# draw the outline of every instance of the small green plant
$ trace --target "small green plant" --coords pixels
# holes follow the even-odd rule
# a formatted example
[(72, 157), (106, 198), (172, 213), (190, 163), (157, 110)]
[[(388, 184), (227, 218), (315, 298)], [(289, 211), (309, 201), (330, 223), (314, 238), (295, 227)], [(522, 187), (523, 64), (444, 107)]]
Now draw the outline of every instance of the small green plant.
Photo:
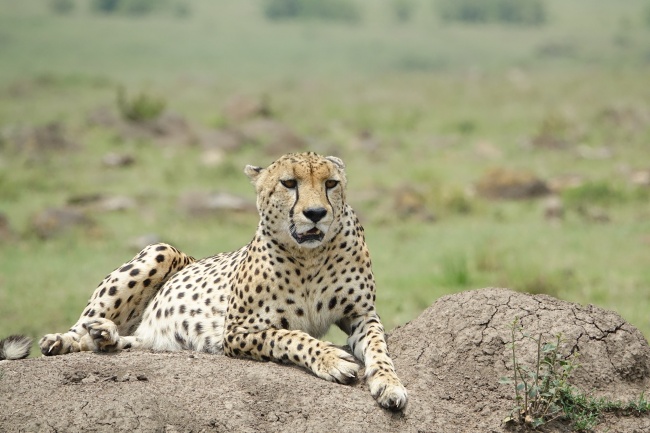
[(136, 97), (129, 98), (124, 88), (120, 87), (117, 93), (117, 103), (120, 114), (126, 120), (134, 122), (143, 122), (155, 119), (162, 114), (166, 104), (163, 99), (141, 91)]
[(557, 149), (565, 148), (572, 144), (571, 133), (572, 126), (565, 117), (556, 113), (548, 113), (542, 121), (536, 134), (532, 139), (532, 145), (538, 148)]
[[(561, 393), (568, 388), (568, 380), (572, 372), (578, 365), (573, 357), (565, 359), (560, 352), (561, 335), (556, 335), (554, 342), (542, 344), (542, 334), (536, 338), (524, 333), (517, 317), (511, 325), (511, 341), (508, 346), (512, 349), (513, 377), (502, 378), (499, 383), (514, 384), (515, 400), (515, 405), (510, 414), (504, 421), (522, 424), (535, 428), (564, 416), (561, 404)], [(518, 335), (533, 340), (537, 346), (537, 352), (536, 361), (532, 368), (520, 363), (517, 358), (516, 343)]]
[[(575, 432), (590, 432), (595, 428), (604, 412), (615, 412), (621, 415), (638, 415), (650, 413), (650, 403), (642, 392), (638, 399), (626, 403), (591, 397), (573, 387), (569, 382), (572, 372), (579, 367), (576, 353), (566, 356), (561, 353), (560, 348), (563, 341), (561, 334), (556, 335), (551, 342), (543, 342), (541, 334), (534, 338), (523, 331), (518, 317), (511, 324), (511, 340), (508, 346), (511, 350), (513, 369), (512, 377), (502, 377), (498, 382), (514, 386), (515, 404), (510, 413), (504, 420), (506, 424), (513, 423), (536, 429), (555, 420), (568, 421)], [(536, 360), (532, 367), (522, 364), (517, 357), (517, 341), (523, 339), (531, 339), (537, 345)]]
[(448, 211), (454, 214), (461, 215), (467, 215), (473, 212), (474, 206), (471, 199), (466, 192), (461, 189), (456, 188), (452, 188), (444, 192), (442, 199), (442, 206)]

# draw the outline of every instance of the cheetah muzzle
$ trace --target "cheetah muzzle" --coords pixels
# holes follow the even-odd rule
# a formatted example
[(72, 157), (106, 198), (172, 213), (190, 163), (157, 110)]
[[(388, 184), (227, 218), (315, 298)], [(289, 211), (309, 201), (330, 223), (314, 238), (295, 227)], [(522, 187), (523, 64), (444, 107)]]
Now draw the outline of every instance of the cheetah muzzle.
[(297, 233), (294, 229), (291, 232), (292, 237), (300, 244), (308, 242), (316, 242), (320, 243), (324, 237), (324, 233), (320, 231), (317, 227), (313, 227), (313, 228), (301, 234)]
[[(337, 157), (325, 157), (312, 153), (287, 154), (266, 167), (246, 166), (245, 172), (255, 187), (260, 220), (252, 242), (238, 250), (197, 260), (166, 244), (149, 245), (133, 258), (109, 274), (97, 287), (77, 322), (65, 333), (44, 335), (39, 344), (43, 355), (57, 355), (80, 351), (117, 351), (130, 348), (164, 351), (192, 350), (258, 360), (294, 363), (329, 381), (347, 383), (354, 381), (360, 370), (359, 360), (365, 367), (365, 379), (372, 395), (383, 408), (403, 410), (407, 403), (407, 392), (397, 376), (385, 342), (384, 330), (375, 308), (375, 283), (363, 229), (345, 197), (346, 177), (344, 163)], [(352, 354), (320, 339), (333, 324), (347, 333)], [(23, 346), (13, 341), (2, 340), (0, 347), (14, 359), (24, 355)]]

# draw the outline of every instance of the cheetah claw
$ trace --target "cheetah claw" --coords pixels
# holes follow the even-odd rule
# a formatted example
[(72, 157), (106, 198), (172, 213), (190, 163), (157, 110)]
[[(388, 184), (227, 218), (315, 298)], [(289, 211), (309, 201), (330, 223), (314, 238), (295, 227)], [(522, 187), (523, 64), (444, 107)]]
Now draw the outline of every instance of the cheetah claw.
[(316, 375), (326, 380), (343, 384), (350, 384), (357, 380), (359, 370), (359, 366), (356, 362), (355, 358), (343, 350), (331, 345), (325, 352), (321, 361), (313, 370)]
[(408, 400), (407, 392), (403, 385), (399, 384), (393, 384), (383, 383), (377, 380), (375, 380), (370, 386), (371, 394), (376, 400), (380, 406), (390, 410), (398, 411), (402, 410), (406, 407)]
[(46, 336), (41, 340), (40, 345), (42, 354), (46, 356), (53, 356), (58, 354), (61, 348), (61, 337), (59, 336), (54, 337), (54, 341), (51, 341), (51, 339), (47, 339)]
[(99, 319), (90, 322), (84, 323), (83, 326), (88, 332), (87, 336), (84, 337), (84, 340), (92, 350), (102, 352), (110, 352), (116, 350), (119, 337), (116, 326), (112, 321), (105, 319)]
[(76, 341), (70, 336), (59, 334), (46, 334), (39, 342), (39, 346), (42, 354), (46, 356), (52, 356), (64, 354), (71, 352), (78, 351), (78, 347), (75, 347)]

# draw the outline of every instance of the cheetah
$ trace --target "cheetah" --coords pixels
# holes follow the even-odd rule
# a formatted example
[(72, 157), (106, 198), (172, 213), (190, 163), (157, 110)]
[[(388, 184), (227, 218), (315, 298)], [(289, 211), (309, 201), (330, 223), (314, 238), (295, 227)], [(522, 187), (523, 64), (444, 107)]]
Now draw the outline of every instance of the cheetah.
[[(375, 283), (363, 229), (353, 210), (346, 202), (346, 178), (344, 162), (338, 158), (309, 152), (284, 155), (266, 168), (248, 165), (244, 171), (256, 189), (259, 222), (253, 241), (238, 250), (198, 260), (169, 245), (161, 243), (148, 246), (132, 259), (109, 274), (97, 287), (77, 322), (68, 332), (45, 335), (39, 342), (41, 352), (48, 356), (80, 351), (114, 352), (124, 349), (148, 349), (156, 351), (192, 350), (262, 361), (293, 363), (328, 381), (346, 384), (355, 381), (360, 370), (359, 360), (365, 366), (365, 379), (372, 395), (383, 409), (402, 410), (407, 406), (407, 392), (397, 375), (386, 345), (384, 331), (375, 307)], [(334, 323), (348, 335), (347, 342), (353, 354), (320, 339)]]

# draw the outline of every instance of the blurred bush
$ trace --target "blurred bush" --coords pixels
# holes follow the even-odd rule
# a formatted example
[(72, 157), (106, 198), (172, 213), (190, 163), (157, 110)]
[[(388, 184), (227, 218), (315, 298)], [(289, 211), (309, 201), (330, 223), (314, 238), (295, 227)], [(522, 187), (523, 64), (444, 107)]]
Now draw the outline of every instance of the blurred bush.
[(49, 4), (50, 10), (55, 13), (63, 15), (71, 13), (75, 8), (75, 4), (74, 0), (51, 0)]
[(540, 125), (537, 133), (532, 137), (531, 142), (532, 145), (537, 148), (558, 149), (567, 148), (570, 144), (574, 144), (571, 138), (571, 132), (572, 126), (566, 118), (565, 116), (557, 113), (550, 113), (545, 116)]
[(150, 12), (155, 8), (156, 4), (155, 0), (92, 0), (90, 4), (93, 11), (106, 14), (117, 13), (145, 14)]
[(171, 11), (176, 17), (184, 17), (189, 15), (190, 8), (186, 1), (178, 1), (174, 2), (169, 0), (91, 0), (90, 5), (92, 11), (105, 14), (119, 14), (135, 16), (144, 16), (156, 11)]
[(117, 101), (118, 109), (122, 118), (134, 122), (143, 122), (158, 118), (162, 113), (166, 104), (163, 99), (141, 91), (137, 96), (129, 99), (124, 88), (120, 87), (117, 94)]
[(350, 0), (267, 0), (264, 4), (264, 13), (267, 18), (272, 20), (293, 19), (318, 19), (353, 23), (358, 22), (361, 18), (361, 13), (356, 3)]
[(392, 0), (391, 5), (392, 12), (394, 19), (398, 22), (404, 23), (408, 22), (412, 19), (416, 6), (412, 0)]
[(510, 24), (527, 25), (539, 25), (544, 23), (547, 18), (545, 3), (541, 0), (435, 0), (435, 5), (439, 15), (443, 21), (458, 21), (470, 23), (485, 23), (494, 22)]
[(595, 181), (588, 182), (576, 187), (566, 189), (562, 194), (563, 201), (570, 207), (587, 206), (596, 204), (599, 205), (610, 205), (627, 201), (631, 196), (624, 190), (606, 181)]

